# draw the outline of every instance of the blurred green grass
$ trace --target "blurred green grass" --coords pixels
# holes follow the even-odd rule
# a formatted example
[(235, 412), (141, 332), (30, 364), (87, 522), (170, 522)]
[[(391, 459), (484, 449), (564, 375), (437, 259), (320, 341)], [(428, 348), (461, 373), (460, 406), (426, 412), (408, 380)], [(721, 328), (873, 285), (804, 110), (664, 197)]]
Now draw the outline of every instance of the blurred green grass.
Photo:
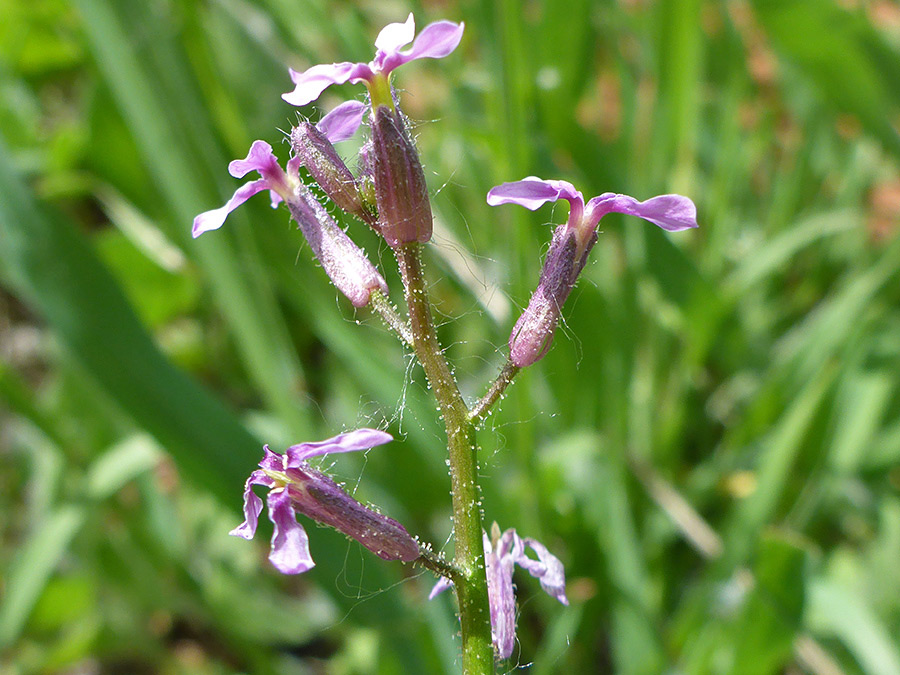
[[(900, 673), (900, 336), (900, 142), (900, 9), (887, 1), (573, 2), (563, 11), (541, 2), (357, 3), (316, 0), (153, 0), (143, 4), (107, 0), (0, 0), (0, 412), (0, 670), (5, 673), (456, 673), (456, 630), (450, 600), (425, 602), (431, 577), (377, 560), (332, 531), (310, 527), (316, 569), (298, 578), (281, 578), (265, 563), (265, 548), (224, 536), (239, 519), (241, 485), (266, 441), (277, 447), (363, 424), (386, 425), (400, 440), (363, 458), (337, 457), (334, 471), (369, 500), (440, 548), (451, 530), (443, 440), (420, 373), (375, 319), (338, 298), (283, 213), (253, 199), (216, 235), (190, 240), (191, 217), (224, 201), (236, 185), (225, 166), (260, 137), (288, 156), (280, 134), (298, 114), (279, 98), (291, 86), (285, 68), (335, 60), (368, 60), (378, 28), (414, 10), (419, 27), (439, 17), (466, 21), (464, 42), (451, 58), (406, 66), (396, 78), (426, 163), (438, 222), (428, 261), (445, 344), (466, 395), (474, 399), (502, 363), (508, 331), (536, 281), (550, 229), (565, 211), (486, 207), (484, 194), (497, 183), (530, 175), (571, 180), (588, 195), (614, 191), (645, 197), (678, 190), (698, 202), (701, 230), (669, 236), (633, 220), (609, 216), (549, 357), (523, 373), (481, 433), (485, 518), (544, 541), (566, 564), (572, 607), (561, 609), (524, 576), (519, 581), (518, 662), (537, 673)], [(390, 252), (357, 222), (350, 230), (398, 289)], [(326, 107), (361, 91), (347, 87), (328, 93)]]

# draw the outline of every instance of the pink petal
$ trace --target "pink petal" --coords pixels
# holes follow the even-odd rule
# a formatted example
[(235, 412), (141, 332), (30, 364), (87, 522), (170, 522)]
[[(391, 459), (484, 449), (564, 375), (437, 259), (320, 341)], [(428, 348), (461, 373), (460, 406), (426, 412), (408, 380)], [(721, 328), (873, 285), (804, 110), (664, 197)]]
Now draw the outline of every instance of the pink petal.
[(432, 589), (427, 599), (431, 600), (441, 593), (447, 590), (453, 586), (453, 582), (449, 579), (445, 577), (440, 577), (438, 581)]
[(374, 429), (364, 428), (338, 435), (320, 442), (303, 443), (289, 447), (285, 453), (287, 459), (285, 467), (290, 468), (297, 468), (306, 459), (317, 456), (365, 450), (387, 443), (393, 440), (392, 436), (386, 432)]
[(500, 660), (508, 658), (513, 652), (515, 640), (515, 601), (512, 576), (514, 562), (510, 556), (501, 556), (493, 550), (486, 534), (484, 538), (486, 571), (491, 621), (494, 647)]
[(392, 53), (387, 50), (381, 64), (382, 71), (387, 73), (399, 66), (414, 60), (425, 58), (444, 58), (454, 51), (460, 42), (464, 31), (464, 23), (457, 24), (449, 21), (439, 21), (430, 24), (424, 28), (416, 38), (409, 50), (402, 52), (396, 50)]
[(543, 180), (534, 176), (518, 181), (504, 183), (491, 189), (487, 196), (487, 203), (492, 206), (503, 204), (512, 203), (520, 205), (531, 210), (535, 210), (547, 202), (554, 202), (562, 198), (578, 204), (583, 204), (583, 196), (569, 182), (558, 180)]
[(281, 169), (271, 147), (267, 142), (260, 140), (255, 140), (252, 145), (245, 159), (232, 160), (229, 165), (229, 173), (236, 178), (242, 178), (251, 171), (257, 171), (264, 177), (272, 172), (281, 173)]
[(403, 23), (391, 23), (384, 27), (380, 32), (375, 41), (375, 46), (378, 51), (386, 54), (390, 54), (395, 52), (412, 41), (415, 34), (415, 25), (413, 13), (409, 13), (407, 20)]
[(245, 519), (243, 523), (229, 532), (230, 535), (240, 537), (249, 540), (253, 538), (258, 524), (258, 517), (262, 509), (262, 501), (252, 490), (252, 485), (263, 485), (269, 487), (274, 486), (274, 481), (262, 471), (253, 471), (245, 483), (244, 496), (244, 511)]
[(268, 495), (268, 504), (269, 516), (274, 525), (274, 530), (269, 558), (274, 567), (284, 574), (299, 574), (311, 569), (315, 564), (311, 557), (308, 546), (308, 537), (304, 529), (296, 520), (287, 489), (272, 490)]
[(195, 238), (208, 231), (220, 228), (229, 214), (255, 194), (269, 188), (269, 182), (264, 179), (260, 179), (246, 184), (238, 188), (225, 205), (219, 208), (199, 214), (193, 221), (192, 236)]
[[(295, 86), (295, 90), (282, 95), (283, 100), (295, 106), (303, 106), (317, 99), (326, 88), (334, 84), (342, 84), (347, 82), (355, 76), (360, 77), (368, 67), (363, 64), (348, 62), (315, 65), (305, 71), (299, 73), (290, 68), (290, 74)], [(362, 71), (359, 66), (365, 67)]]
[(569, 604), (565, 591), (565, 578), (564, 569), (561, 561), (553, 555), (539, 542), (530, 538), (524, 538), (522, 543), (535, 551), (538, 556), (538, 560), (534, 560), (525, 555), (523, 550), (516, 560), (520, 567), (524, 568), (534, 577), (539, 579), (542, 587), (547, 593), (565, 605)]
[(614, 212), (637, 216), (646, 220), (668, 231), (676, 231), (698, 227), (696, 220), (696, 207), (689, 198), (674, 194), (661, 195), (641, 202), (627, 195), (607, 193), (589, 200), (584, 221), (593, 227), (606, 214)]
[(341, 104), (327, 114), (316, 124), (316, 128), (326, 136), (331, 143), (335, 143), (346, 140), (352, 137), (360, 126), (363, 117), (369, 106), (364, 103), (352, 100)]

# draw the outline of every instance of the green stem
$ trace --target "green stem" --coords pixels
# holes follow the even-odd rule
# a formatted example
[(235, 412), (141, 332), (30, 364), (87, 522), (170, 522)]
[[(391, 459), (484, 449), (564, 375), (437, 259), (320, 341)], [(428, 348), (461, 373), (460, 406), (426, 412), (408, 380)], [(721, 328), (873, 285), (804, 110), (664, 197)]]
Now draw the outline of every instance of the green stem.
[(485, 395), (474, 407), (469, 414), (469, 418), (472, 423), (477, 425), (484, 419), (498, 399), (500, 399), (505, 391), (519, 371), (521, 369), (510, 361), (507, 361), (502, 370)]
[(370, 296), (370, 307), (381, 316), (386, 325), (394, 331), (400, 339), (410, 347), (414, 347), (414, 341), (409, 325), (403, 321), (396, 309), (390, 301), (391, 300), (378, 290), (373, 290)]
[(438, 342), (428, 299), (421, 260), (421, 244), (409, 243), (397, 247), (395, 251), (403, 281), (416, 355), (421, 364), (438, 403), (447, 434), (450, 465), (455, 546), (453, 583), (457, 594), (461, 626), (463, 675), (491, 675), (494, 671), (494, 664), (483, 547), (480, 498), (477, 480), (477, 463), (474, 425), (469, 419), (469, 413)]

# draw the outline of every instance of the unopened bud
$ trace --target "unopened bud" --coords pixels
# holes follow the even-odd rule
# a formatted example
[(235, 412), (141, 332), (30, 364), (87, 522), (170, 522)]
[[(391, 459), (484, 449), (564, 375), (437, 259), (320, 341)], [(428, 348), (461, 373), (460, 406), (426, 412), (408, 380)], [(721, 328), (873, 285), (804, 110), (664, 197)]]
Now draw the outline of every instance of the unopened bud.
[(384, 105), (378, 105), (373, 114), (371, 162), (374, 180), (380, 230), (388, 244), (393, 247), (403, 244), (417, 241), (423, 243), (431, 239), (432, 231), (432, 215), (425, 176), (417, 151), (406, 129), (401, 113)]
[(304, 185), (300, 185), (286, 202), (291, 213), (316, 257), (335, 286), (357, 307), (367, 306), (372, 290), (380, 290), (387, 295), (388, 291), (385, 281), (363, 252), (335, 222), (323, 207)]
[(291, 144), (294, 152), (318, 184), (333, 202), (341, 209), (366, 221), (374, 221), (373, 214), (367, 210), (359, 195), (355, 178), (338, 154), (329, 139), (314, 125), (304, 120), (291, 131)]
[(579, 244), (573, 231), (564, 224), (556, 229), (543, 267), (538, 285), (529, 302), (528, 306), (515, 324), (509, 339), (510, 359), (513, 364), (521, 368), (530, 365), (543, 358), (551, 345), (560, 315), (561, 309), (586, 262), (588, 254), (598, 238), (595, 232), (579, 253)]

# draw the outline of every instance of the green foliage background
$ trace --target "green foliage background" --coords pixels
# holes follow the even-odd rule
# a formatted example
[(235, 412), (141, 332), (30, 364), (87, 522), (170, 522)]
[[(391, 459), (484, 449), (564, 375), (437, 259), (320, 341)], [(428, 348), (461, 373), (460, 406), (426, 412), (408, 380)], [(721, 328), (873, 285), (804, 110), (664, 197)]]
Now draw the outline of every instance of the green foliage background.
[[(801, 0), (529, 2), (481, 0), (423, 4), (313, 0), (40, 0), (0, 0), (0, 600), (0, 673), (451, 673), (459, 671), (451, 598), (427, 603), (431, 574), (378, 560), (331, 530), (309, 526), (316, 569), (297, 578), (282, 578), (265, 562), (267, 526), (253, 545), (225, 535), (239, 520), (241, 486), (266, 441), (276, 448), (362, 425), (385, 425), (399, 440), (364, 457), (334, 457), (333, 473), (411, 530), (446, 550), (451, 526), (443, 439), (420, 372), (377, 320), (338, 297), (286, 216), (259, 197), (235, 213), (221, 232), (190, 240), (192, 216), (221, 204), (237, 185), (225, 167), (261, 137), (287, 159), (281, 133), (297, 116), (279, 95), (291, 88), (286, 68), (337, 60), (369, 60), (378, 29), (414, 11), (419, 27), (438, 17), (467, 22), (462, 45), (450, 58), (405, 66), (396, 77), (430, 177), (438, 226), (427, 258), (444, 341), (466, 396), (474, 401), (503, 362), (509, 329), (533, 289), (551, 229), (566, 209), (488, 208), (483, 197), (492, 185), (530, 175), (571, 180), (588, 196), (614, 190), (639, 197), (679, 191), (698, 203), (701, 230), (668, 235), (634, 219), (609, 216), (549, 357), (522, 374), (480, 435), (485, 518), (542, 541), (566, 563), (571, 607), (557, 605), (529, 577), (518, 578), (520, 648), (508, 664), (537, 673), (900, 673), (900, 174), (900, 10), (894, 2)], [(399, 289), (389, 250), (359, 223), (347, 221), (352, 234)], [(350, 86), (328, 91), (325, 108), (362, 92)]]

